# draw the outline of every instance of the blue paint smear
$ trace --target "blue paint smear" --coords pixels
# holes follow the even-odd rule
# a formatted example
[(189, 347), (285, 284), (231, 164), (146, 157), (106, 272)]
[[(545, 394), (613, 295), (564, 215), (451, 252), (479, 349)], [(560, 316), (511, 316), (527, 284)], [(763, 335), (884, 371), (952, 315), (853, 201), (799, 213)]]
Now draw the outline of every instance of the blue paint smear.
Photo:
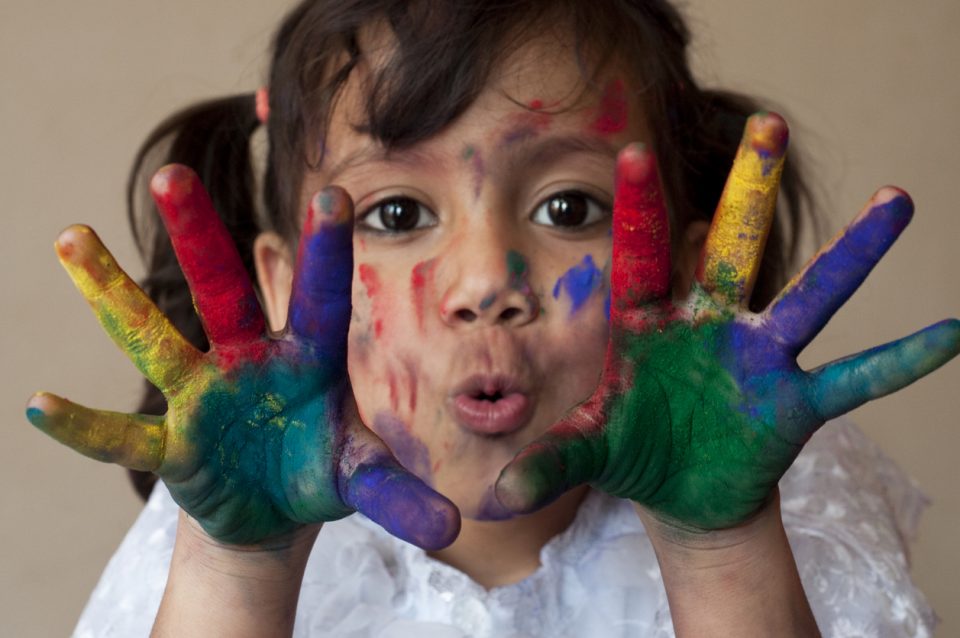
[(30, 422), (35, 424), (40, 422), (45, 418), (45, 413), (41, 409), (33, 407), (29, 407), (26, 411), (26, 417)]
[(586, 255), (581, 263), (571, 268), (557, 281), (553, 290), (553, 295), (555, 299), (559, 298), (562, 290), (571, 299), (571, 315), (575, 314), (589, 298), (593, 292), (604, 285), (604, 275), (594, 262), (591, 255)]

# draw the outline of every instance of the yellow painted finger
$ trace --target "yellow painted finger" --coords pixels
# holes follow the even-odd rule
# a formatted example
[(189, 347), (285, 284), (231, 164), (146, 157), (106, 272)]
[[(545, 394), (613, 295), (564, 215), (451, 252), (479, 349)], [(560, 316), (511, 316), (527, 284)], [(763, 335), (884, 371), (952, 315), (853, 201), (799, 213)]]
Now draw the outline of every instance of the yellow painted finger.
[(27, 403), (27, 416), (33, 425), (61, 443), (88, 457), (105, 462), (115, 463), (128, 468), (145, 471), (152, 471), (158, 468), (163, 460), (164, 446), (164, 423), (162, 417), (158, 417), (93, 410), (48, 393), (38, 393)]
[(752, 292), (775, 211), (778, 190), (788, 138), (787, 124), (778, 114), (762, 113), (751, 116), (748, 120), (743, 137), (717, 208), (703, 251), (697, 274), (698, 281), (709, 291), (729, 305), (746, 306)]
[(179, 332), (140, 288), (119, 266), (91, 228), (77, 224), (65, 230), (56, 241), (56, 249), (61, 262), (79, 290), (91, 306), (104, 329), (144, 375), (167, 396), (175, 391), (186, 372), (190, 370), (201, 355)]

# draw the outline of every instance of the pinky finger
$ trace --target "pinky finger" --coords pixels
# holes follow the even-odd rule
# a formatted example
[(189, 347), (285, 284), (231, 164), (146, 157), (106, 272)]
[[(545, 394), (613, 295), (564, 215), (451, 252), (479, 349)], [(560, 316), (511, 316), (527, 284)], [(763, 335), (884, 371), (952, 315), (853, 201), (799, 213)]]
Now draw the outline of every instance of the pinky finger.
[(950, 319), (935, 324), (904, 338), (825, 365), (811, 372), (814, 396), (818, 397), (817, 404), (824, 419), (834, 418), (852, 410), (869, 401), (897, 391), (935, 370), (960, 353), (960, 320)]
[(158, 468), (163, 459), (164, 427), (163, 417), (119, 413), (90, 409), (49, 393), (38, 393), (31, 398), (27, 405), (26, 416), (33, 425), (61, 443), (88, 457), (104, 462), (114, 463), (135, 470), (152, 471)]

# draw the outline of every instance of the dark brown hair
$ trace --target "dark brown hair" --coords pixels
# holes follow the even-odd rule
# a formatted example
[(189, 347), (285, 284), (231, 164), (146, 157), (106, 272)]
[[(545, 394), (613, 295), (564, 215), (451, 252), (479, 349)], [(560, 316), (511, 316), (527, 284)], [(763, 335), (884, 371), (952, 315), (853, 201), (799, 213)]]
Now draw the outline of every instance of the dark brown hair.
[[(143, 197), (147, 180), (159, 165), (177, 161), (197, 170), (253, 275), (252, 244), (260, 229), (272, 229), (294, 243), (298, 230), (300, 190), (305, 173), (322, 157), (323, 137), (333, 105), (354, 68), (364, 60), (360, 31), (378, 21), (392, 30), (396, 46), (372, 76), (357, 126), (387, 148), (402, 149), (437, 134), (466, 110), (485, 87), (493, 68), (539, 29), (562, 28), (569, 32), (569, 41), (588, 83), (597, 69), (614, 60), (631, 75), (639, 90), (671, 213), (675, 241), (693, 220), (710, 220), (729, 171), (747, 116), (761, 108), (754, 100), (731, 93), (701, 88), (692, 76), (686, 55), (691, 36), (679, 11), (665, 0), (305, 0), (288, 14), (275, 36), (269, 78), (271, 115), (267, 126), (268, 150), (262, 186), (262, 219), (258, 219), (254, 169), (251, 162), (250, 139), (258, 126), (253, 93), (209, 101), (176, 113), (156, 128), (140, 148), (128, 181), (129, 214), (136, 241), (149, 270), (143, 287), (188, 339), (204, 350), (207, 345), (181, 272), (152, 203)], [(809, 194), (793, 158), (785, 166), (778, 209), (753, 297), (753, 306), (763, 307), (781, 286), (792, 263), (802, 222), (809, 216)], [(148, 384), (140, 409), (144, 413), (161, 414), (166, 410), (162, 395)], [(154, 478), (134, 472), (134, 483), (142, 495), (149, 494)]]

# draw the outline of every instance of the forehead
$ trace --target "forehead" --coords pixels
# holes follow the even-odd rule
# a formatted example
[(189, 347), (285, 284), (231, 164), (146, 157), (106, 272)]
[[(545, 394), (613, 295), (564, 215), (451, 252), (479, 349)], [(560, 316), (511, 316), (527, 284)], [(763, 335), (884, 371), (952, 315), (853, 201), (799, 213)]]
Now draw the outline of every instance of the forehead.
[(345, 84), (330, 115), (320, 171), (332, 181), (342, 170), (367, 161), (417, 159), (422, 150), (453, 140), (462, 148), (463, 144), (507, 146), (549, 132), (563, 135), (569, 147), (571, 138), (580, 137), (585, 148), (618, 147), (632, 140), (648, 138), (641, 106), (635, 95), (636, 83), (623, 71), (626, 67), (615, 60), (599, 67), (568, 42), (554, 24), (539, 29), (535, 26), (513, 41), (510, 53), (500, 56), (479, 93), (463, 113), (433, 136), (398, 150), (388, 148), (362, 131), (365, 126), (367, 91), (382, 66), (388, 64), (392, 50), (392, 40), (385, 28), (373, 29), (365, 35), (364, 55)]

